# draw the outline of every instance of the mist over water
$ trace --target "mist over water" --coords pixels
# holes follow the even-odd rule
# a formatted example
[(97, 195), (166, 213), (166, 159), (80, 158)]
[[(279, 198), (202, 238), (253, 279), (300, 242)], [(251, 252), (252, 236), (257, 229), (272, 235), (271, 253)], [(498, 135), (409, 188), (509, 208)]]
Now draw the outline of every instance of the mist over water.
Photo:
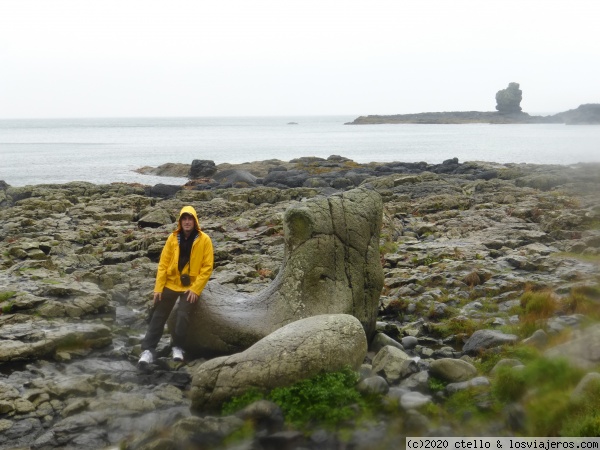
[(455, 125), (343, 125), (357, 116), (313, 116), (299, 117), (148, 118), (102, 119), (0, 120), (0, 179), (13, 186), (33, 184), (84, 181), (101, 184), (115, 182), (135, 182), (151, 185), (159, 183), (183, 184), (186, 179), (157, 177), (138, 174), (133, 171), (144, 166), (158, 166), (169, 162), (190, 164), (194, 159), (212, 160), (216, 163), (238, 163), (270, 159), (288, 160), (305, 156), (327, 157), (334, 154), (346, 157), (360, 163), (394, 161), (439, 163), (456, 156), (461, 162), (477, 160), (505, 163), (568, 164), (583, 162), (600, 162), (600, 126), (568, 126), (560, 124), (510, 125), (471, 124)]

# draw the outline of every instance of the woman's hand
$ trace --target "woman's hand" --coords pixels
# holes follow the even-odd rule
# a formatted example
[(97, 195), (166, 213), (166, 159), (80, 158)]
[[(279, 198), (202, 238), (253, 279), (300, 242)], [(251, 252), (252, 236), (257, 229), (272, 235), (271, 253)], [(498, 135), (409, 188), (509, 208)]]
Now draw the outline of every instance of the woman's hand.
[(162, 293), (160, 292), (154, 292), (153, 297), (154, 303), (156, 303), (162, 300)]
[(187, 301), (192, 304), (196, 302), (197, 301), (199, 296), (197, 294), (190, 290), (188, 290), (187, 293), (188, 294), (186, 300)]

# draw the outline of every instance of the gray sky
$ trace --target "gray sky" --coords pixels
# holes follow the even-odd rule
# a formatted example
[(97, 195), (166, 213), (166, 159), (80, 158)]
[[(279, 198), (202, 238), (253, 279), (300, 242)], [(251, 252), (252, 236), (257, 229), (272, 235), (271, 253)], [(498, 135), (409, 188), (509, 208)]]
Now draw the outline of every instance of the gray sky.
[(600, 103), (600, 41), (597, 33), (600, 4), (597, 0), (540, 1), (518, 0), (312, 1), (253, 0), (187, 1), (117, 0), (0, 0), (0, 118), (67, 117), (293, 115), (330, 114), (366, 115), (458, 110), (495, 110), (495, 93), (512, 82), (519, 82), (523, 91), (522, 110), (532, 113), (553, 113), (574, 108), (583, 103)]

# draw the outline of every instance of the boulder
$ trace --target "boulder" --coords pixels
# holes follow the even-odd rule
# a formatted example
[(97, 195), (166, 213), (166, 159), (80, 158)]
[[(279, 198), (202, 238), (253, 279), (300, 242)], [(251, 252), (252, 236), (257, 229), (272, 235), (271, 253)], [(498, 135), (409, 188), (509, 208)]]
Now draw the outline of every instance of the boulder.
[(465, 361), (459, 359), (445, 358), (432, 361), (430, 365), (429, 371), (431, 375), (439, 379), (453, 383), (458, 382), (466, 381), (476, 376), (477, 370), (473, 365)]
[(376, 376), (371, 376), (361, 381), (357, 386), (357, 390), (362, 393), (367, 394), (378, 394), (385, 395), (389, 390), (389, 385), (387, 381), (382, 376), (374, 375)]
[(193, 160), (189, 170), (188, 176), (190, 179), (205, 178), (211, 178), (217, 171), (214, 161), (210, 160)]
[(379, 332), (375, 334), (375, 335), (371, 341), (370, 346), (370, 351), (371, 351), (377, 354), (384, 347), (389, 345), (397, 348), (403, 351), (404, 347), (398, 342), (392, 338), (383, 333)]
[(394, 346), (387, 345), (379, 351), (373, 360), (372, 367), (373, 372), (381, 376), (390, 384), (394, 384), (401, 380), (418, 371), (417, 363), (409, 357), (404, 351)]
[(153, 197), (166, 198), (170, 198), (174, 197), (176, 193), (183, 189), (178, 185), (170, 185), (159, 183), (149, 188), (148, 192), (148, 196)]
[(476, 354), (487, 349), (508, 344), (513, 344), (517, 342), (518, 338), (516, 335), (506, 334), (499, 331), (487, 329), (476, 330), (467, 341), (463, 347), (463, 352), (466, 354)]
[(401, 407), (405, 410), (417, 409), (427, 404), (432, 402), (431, 396), (427, 395), (417, 392), (409, 392), (401, 397), (400, 402)]
[(249, 172), (242, 170), (230, 169), (228, 170), (220, 171), (213, 176), (214, 180), (219, 182), (221, 185), (230, 184), (232, 185), (241, 184), (252, 186), (256, 185), (258, 178)]
[(156, 208), (147, 213), (143, 217), (138, 220), (138, 226), (142, 228), (157, 228), (164, 225), (168, 225), (173, 223), (173, 220), (170, 215), (165, 209), (161, 208)]
[(486, 387), (490, 385), (490, 382), (488, 378), (482, 376), (476, 377), (466, 381), (451, 383), (447, 384), (444, 391), (447, 395), (452, 395), (457, 392), (473, 388)]
[(383, 275), (379, 253), (379, 236), (382, 220), (382, 202), (378, 193), (368, 189), (360, 188), (326, 198), (314, 198), (290, 208), (284, 213), (284, 259), (276, 277), (265, 289), (253, 294), (244, 294), (211, 280), (201, 295), (198, 305), (191, 319), (191, 326), (184, 346), (189, 353), (200, 355), (220, 355), (240, 352), (281, 327), (297, 320), (321, 314), (349, 314), (358, 318), (369, 339), (374, 334), (380, 293), (383, 286)]
[(355, 370), (359, 368), (365, 358), (367, 350), (367, 341), (362, 325), (356, 318), (346, 314), (332, 314), (315, 316), (293, 322), (275, 331), (243, 352), (232, 355), (214, 358), (193, 369), (191, 394), (192, 410), (202, 411), (218, 409), (225, 401), (243, 394), (251, 387), (266, 392), (277, 387), (288, 386), (301, 380), (315, 376), (324, 371), (336, 371), (348, 366)]

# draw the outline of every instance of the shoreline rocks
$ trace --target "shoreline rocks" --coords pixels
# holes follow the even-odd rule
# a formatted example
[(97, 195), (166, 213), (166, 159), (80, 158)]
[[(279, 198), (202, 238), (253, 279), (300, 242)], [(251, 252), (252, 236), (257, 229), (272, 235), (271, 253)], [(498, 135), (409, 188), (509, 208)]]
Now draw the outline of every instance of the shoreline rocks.
[[(277, 278), (286, 257), (286, 211), (306, 208), (311, 198), (328, 205), (333, 193), (347, 193), (356, 186), (376, 192), (382, 202), (383, 216), (377, 244), (383, 277), (373, 338), (361, 362), (361, 389), (381, 395), (397, 409), (397, 417), (383, 408), (374, 424), (356, 430), (343, 442), (356, 448), (373, 448), (379, 441), (411, 433), (468, 435), (469, 419), (436, 423), (428, 419), (421, 408), (428, 405), (443, 409), (447, 398), (465, 389), (490, 389), (496, 371), (484, 372), (476, 363), (482, 352), (515, 345), (532, 345), (550, 355), (572, 352), (580, 367), (593, 367), (599, 361), (594, 349), (583, 344), (597, 341), (597, 326), (581, 331), (591, 317), (564, 305), (539, 323), (545, 331), (515, 335), (524, 317), (527, 294), (544, 294), (550, 303), (570, 298), (596, 298), (600, 273), (600, 164), (582, 164), (570, 166), (460, 162), (452, 157), (440, 165), (401, 162), (361, 165), (337, 155), (327, 159), (307, 158), (285, 162), (248, 163), (241, 169), (264, 181), (270, 172), (302, 171), (309, 175), (299, 188), (288, 186), (285, 176), (268, 185), (228, 187), (217, 183), (206, 188), (179, 186), (171, 191), (136, 185), (76, 183), (12, 187), (0, 182), (0, 349), (20, 349), (0, 363), (0, 448), (142, 448), (160, 442), (191, 442), (199, 438), (226, 449), (225, 439), (244, 425), (238, 416), (219, 417), (201, 409), (192, 415), (190, 397), (193, 375), (215, 363), (213, 359), (190, 359), (183, 365), (170, 361), (168, 335), (161, 340), (153, 373), (141, 373), (135, 367), (149, 307), (158, 257), (181, 205), (193, 204), (199, 213), (202, 228), (213, 238), (215, 249), (214, 280), (229, 290), (249, 297), (262, 291)], [(478, 426), (478, 432), (496, 435), (524, 433), (525, 410)], [(249, 445), (298, 439), (273, 410), (273, 428), (250, 436)], [(342, 437), (316, 428), (302, 444), (308, 448), (335, 447)], [(572, 347), (547, 348), (560, 333), (573, 337)], [(473, 408), (490, 409), (486, 398), (475, 398)], [(449, 382), (439, 392), (432, 389), (438, 376)], [(524, 362), (512, 359), (497, 366), (523, 367)], [(477, 339), (479, 330), (493, 330), (489, 339)], [(44, 350), (36, 353), (31, 348), (44, 344)], [(163, 427), (179, 431), (170, 435)]]

